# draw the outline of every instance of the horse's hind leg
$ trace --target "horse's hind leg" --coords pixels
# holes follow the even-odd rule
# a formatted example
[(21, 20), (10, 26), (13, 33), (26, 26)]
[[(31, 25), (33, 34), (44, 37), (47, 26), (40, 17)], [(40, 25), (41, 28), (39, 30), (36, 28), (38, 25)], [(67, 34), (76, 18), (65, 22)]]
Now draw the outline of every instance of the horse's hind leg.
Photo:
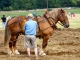
[(11, 37), (9, 43), (9, 49), (8, 54), (11, 54), (9, 55), (13, 54), (13, 44), (14, 36), (11, 35)]
[(10, 49), (9, 54), (15, 54), (13, 53), (17, 54), (21, 54), (17, 51), (16, 44), (16, 36), (11, 35), (11, 38), (9, 42), (9, 47)]
[(13, 47), (14, 51), (13, 49), (14, 53), (15, 54), (20, 54), (17, 49), (16, 44), (17, 41), (15, 39), (13, 42)]

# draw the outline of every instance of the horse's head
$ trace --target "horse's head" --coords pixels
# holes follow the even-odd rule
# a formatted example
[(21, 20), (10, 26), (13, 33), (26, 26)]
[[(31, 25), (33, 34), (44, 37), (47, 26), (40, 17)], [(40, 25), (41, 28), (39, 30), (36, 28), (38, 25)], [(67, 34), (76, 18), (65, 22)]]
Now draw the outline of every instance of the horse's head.
[(62, 23), (65, 28), (68, 28), (69, 27), (69, 23), (67, 15), (65, 10), (61, 9), (59, 9), (58, 12), (59, 13), (57, 19), (58, 17), (58, 20)]

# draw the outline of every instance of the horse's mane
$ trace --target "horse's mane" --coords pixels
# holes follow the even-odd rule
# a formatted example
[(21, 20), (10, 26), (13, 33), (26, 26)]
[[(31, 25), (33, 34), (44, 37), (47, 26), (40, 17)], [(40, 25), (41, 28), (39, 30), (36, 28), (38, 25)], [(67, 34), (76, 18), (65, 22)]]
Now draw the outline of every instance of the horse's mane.
[[(50, 17), (56, 18), (58, 15), (61, 9), (62, 8), (57, 8), (55, 9), (54, 9), (50, 11), (49, 12)], [(67, 15), (66, 11), (62, 9), (65, 14), (66, 15)]]
[(58, 10), (60, 9), (54, 9), (50, 11), (49, 12), (50, 17), (56, 18), (57, 14), (58, 16)]

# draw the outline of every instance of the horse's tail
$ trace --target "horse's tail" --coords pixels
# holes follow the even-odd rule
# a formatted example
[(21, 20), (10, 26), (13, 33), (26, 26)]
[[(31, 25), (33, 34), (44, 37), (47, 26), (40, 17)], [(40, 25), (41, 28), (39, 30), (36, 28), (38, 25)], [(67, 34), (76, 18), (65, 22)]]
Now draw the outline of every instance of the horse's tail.
[(4, 39), (4, 46), (5, 46), (9, 43), (10, 35), (9, 29), (7, 25), (8, 22), (7, 21), (5, 28)]

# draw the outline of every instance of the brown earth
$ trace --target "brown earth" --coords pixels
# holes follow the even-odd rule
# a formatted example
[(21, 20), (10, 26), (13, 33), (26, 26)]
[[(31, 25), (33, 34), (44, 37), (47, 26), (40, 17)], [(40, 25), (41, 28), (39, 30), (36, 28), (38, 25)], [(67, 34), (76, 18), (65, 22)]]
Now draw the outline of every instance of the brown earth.
[[(48, 41), (48, 44), (46, 48), (46, 54), (48, 55), (44, 56), (40, 56), (40, 54), (38, 60), (80, 60), (80, 29), (57, 29), (59, 30), (55, 30), (53, 34), (53, 37), (52, 35)], [(2, 44), (4, 39), (4, 30), (0, 30), (0, 60), (35, 60), (35, 58), (33, 50), (31, 50), (31, 58), (28, 58), (27, 55), (26, 50), (25, 50), (23, 45), (24, 41), (24, 36), (23, 35), (19, 36), (17, 43), (17, 45), (18, 49), (21, 54), (19, 55), (15, 55), (11, 56), (7, 54), (7, 49), (3, 47), (2, 48)], [(42, 40), (37, 39), (38, 49), (39, 50), (41, 46), (42, 42)]]

